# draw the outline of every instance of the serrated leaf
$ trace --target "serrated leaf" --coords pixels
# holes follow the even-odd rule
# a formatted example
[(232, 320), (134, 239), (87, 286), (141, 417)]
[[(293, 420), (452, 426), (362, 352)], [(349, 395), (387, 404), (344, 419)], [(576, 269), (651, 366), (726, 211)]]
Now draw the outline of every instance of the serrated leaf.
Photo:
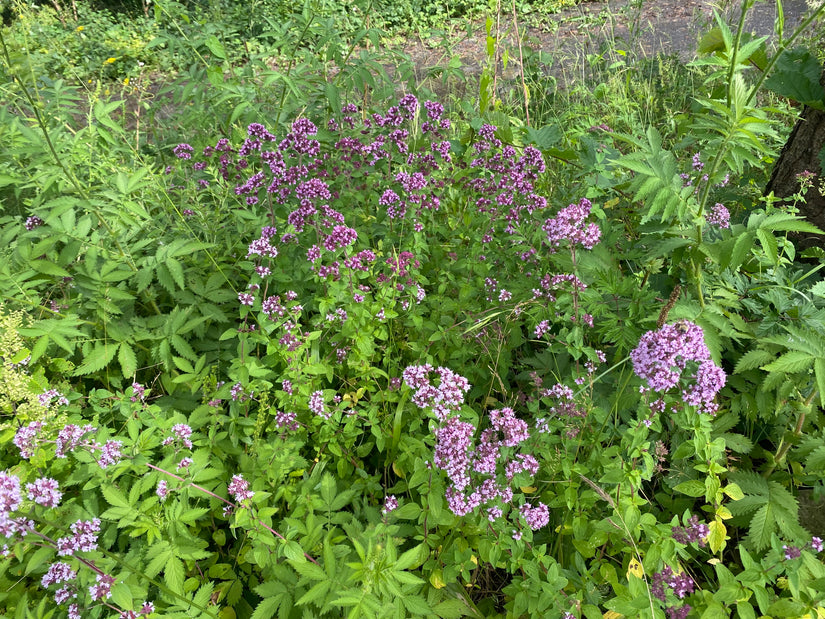
[(813, 473), (818, 474), (825, 472), (825, 446), (819, 446), (810, 453), (805, 462), (806, 473), (811, 474)]
[(94, 373), (103, 369), (111, 362), (120, 347), (113, 342), (105, 341), (107, 342), (97, 342), (92, 351), (77, 368), (73, 374), (75, 376), (80, 376)]
[(825, 409), (825, 358), (819, 357), (814, 361), (814, 372), (820, 399), (821, 408)]
[(178, 557), (171, 556), (167, 562), (164, 569), (164, 580), (167, 586), (174, 592), (181, 594), (185, 593), (183, 588), (185, 577), (185, 571), (183, 563)]
[(318, 583), (313, 586), (302, 596), (295, 602), (296, 606), (308, 604), (318, 601), (326, 597), (331, 587), (331, 581), (324, 581)]
[(295, 540), (289, 540), (283, 544), (283, 553), (287, 558), (297, 562), (304, 562), (307, 560), (301, 547)]
[(432, 611), (430, 607), (422, 597), (415, 595), (408, 595), (401, 595), (401, 600), (406, 610), (414, 615), (426, 615), (431, 613)]
[(735, 365), (734, 373), (738, 374), (742, 372), (759, 368), (771, 362), (775, 359), (775, 355), (765, 350), (756, 349), (746, 352)]
[(131, 505), (124, 494), (118, 489), (110, 485), (101, 485), (101, 493), (108, 504), (114, 507), (118, 507), (131, 508)]
[(746, 540), (751, 547), (758, 552), (762, 551), (770, 545), (771, 536), (776, 532), (776, 522), (773, 516), (773, 508), (769, 503), (759, 508), (751, 519), (749, 532), (746, 538)]
[(125, 342), (121, 342), (118, 351), (118, 361), (120, 365), (123, 376), (127, 378), (132, 377), (135, 375), (137, 368), (137, 360), (134, 351), (130, 345)]
[(263, 599), (256, 607), (250, 618), (252, 619), (270, 619), (281, 615), (277, 615), (281, 605), (281, 599), (279, 595), (278, 597), (271, 597)]
[(753, 447), (753, 442), (744, 435), (731, 433), (725, 433), (719, 436), (724, 439), (726, 448), (740, 454), (749, 454)]
[(440, 618), (443, 619), (457, 619), (470, 613), (466, 604), (457, 599), (449, 599), (438, 603), (432, 607), (432, 612)]
[(782, 355), (774, 361), (762, 367), (763, 370), (771, 372), (786, 372), (793, 373), (806, 371), (811, 368), (814, 362), (814, 358), (809, 353), (798, 351), (791, 351)]
[(822, 71), (820, 64), (816, 58), (807, 49), (800, 47), (790, 50), (785, 50), (777, 60), (774, 71), (764, 83), (765, 87), (779, 94), (819, 110), (825, 110), (825, 91), (819, 81)]

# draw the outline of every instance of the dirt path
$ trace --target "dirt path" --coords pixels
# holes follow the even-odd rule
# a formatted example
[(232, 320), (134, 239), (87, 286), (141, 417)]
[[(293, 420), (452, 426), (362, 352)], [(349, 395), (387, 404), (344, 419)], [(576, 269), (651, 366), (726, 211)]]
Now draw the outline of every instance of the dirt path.
[[(555, 68), (550, 70), (557, 78), (561, 63), (575, 66), (589, 54), (600, 54), (606, 42), (611, 42), (613, 49), (623, 50), (634, 57), (650, 57), (658, 54), (677, 55), (685, 63), (693, 58), (700, 37), (712, 28), (714, 3), (708, 0), (607, 0), (603, 2), (587, 2), (561, 12), (541, 27), (527, 27), (518, 23), (519, 31), (531, 51), (541, 51)], [(448, 41), (419, 41), (405, 46), (404, 51), (411, 56), (422, 77), (427, 68), (446, 65), (452, 57), (455, 64), (459, 58), (462, 70), (466, 75), (479, 75), (486, 62), (484, 22), (473, 25), (471, 36), (454, 36)], [(773, 34), (776, 6), (774, 2), (757, 2), (746, 19), (746, 30), (760, 36)], [(511, 58), (519, 58), (512, 14), (502, 14), (500, 21), (502, 47), (507, 49)], [(785, 33), (791, 33), (808, 9), (805, 0), (784, 0)], [(721, 12), (729, 23), (737, 23), (739, 10), (734, 7)], [(825, 28), (821, 22), (818, 28)]]

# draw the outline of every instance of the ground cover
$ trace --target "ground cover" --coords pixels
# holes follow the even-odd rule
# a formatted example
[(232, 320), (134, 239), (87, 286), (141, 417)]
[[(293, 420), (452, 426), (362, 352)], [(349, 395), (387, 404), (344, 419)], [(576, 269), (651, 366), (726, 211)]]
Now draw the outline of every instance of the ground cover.
[[(526, 37), (506, 43), (501, 6), (489, 14), (476, 76), (462, 70), (466, 60), (429, 67), (385, 46), (386, 34), (372, 28), (336, 29), (333, 4), (258, 23), (240, 10), (221, 24), (182, 4), (160, 2), (145, 47), (158, 57), (123, 73), (116, 59), (74, 64), (79, 79), (60, 79), (40, 55), (36, 31), (3, 30), (4, 103), (0, 111), (0, 289), (3, 293), (0, 327), (0, 532), (3, 536), (0, 607), (7, 616), (317, 617), (812, 617), (825, 612), (824, 528), (805, 514), (823, 496), (825, 375), (825, 250), (796, 248), (793, 235), (819, 232), (799, 212), (825, 170), (806, 170), (789, 200), (762, 191), (801, 104), (825, 107), (821, 59), (800, 44), (820, 22), (814, 9), (803, 12), (798, 32), (775, 19), (773, 41), (747, 35), (741, 21), (716, 18), (694, 62), (644, 55), (608, 36), (571, 58), (570, 81), (554, 77)], [(82, 30), (58, 10), (53, 26), (69, 38), (94, 28), (92, 17)], [(242, 23), (262, 26), (244, 46)]]

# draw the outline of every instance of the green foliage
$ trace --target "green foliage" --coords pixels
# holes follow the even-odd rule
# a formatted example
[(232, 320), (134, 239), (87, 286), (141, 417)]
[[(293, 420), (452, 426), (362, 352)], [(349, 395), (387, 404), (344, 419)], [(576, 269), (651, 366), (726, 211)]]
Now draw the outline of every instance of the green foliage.
[[(773, 110), (761, 103), (751, 65), (788, 73), (781, 49), (775, 55), (722, 22), (692, 67), (613, 65), (614, 80), (595, 57), (592, 110), (568, 105), (575, 99), (503, 99), (489, 78), (449, 128), (433, 107), (412, 111), (409, 97), (387, 112), (396, 84), (417, 85), (404, 68), (390, 81), (372, 24), (359, 24), (350, 41), (335, 31), (336, 5), (310, 3), (274, 17), (251, 10), (284, 5), (217, 2), (195, 6), (163, 2), (155, 10), (155, 50), (186, 73), (168, 87), (174, 119), (153, 103), (131, 108), (105, 92), (42, 79), (8, 52), (3, 70), (16, 79), (3, 87), (0, 166), (0, 288), (5, 312), (0, 333), (3, 492), (20, 479), (20, 506), (3, 494), (3, 516), (27, 514), (40, 536), (15, 532), (0, 565), (0, 603), (10, 616), (48, 616), (56, 588), (41, 581), (59, 559), (76, 569), (78, 601), (90, 618), (110, 612), (87, 594), (103, 572), (115, 578), (106, 603), (136, 614), (147, 599), (163, 617), (601, 617), (607, 612), (658, 619), (688, 603), (696, 616), (814, 616), (825, 603), (821, 531), (801, 517), (799, 489), (822, 495), (825, 464), (825, 295), (820, 262), (800, 262), (788, 233), (816, 230), (790, 207), (756, 194), (782, 141)], [(681, 358), (677, 385), (661, 390), (640, 376), (639, 339), (666, 325), (678, 334), (693, 324), (701, 331), (708, 359)], [(728, 374), (710, 415), (689, 398), (707, 362)], [(96, 547), (57, 557), (56, 548), (92, 517), (101, 519)], [(692, 107), (679, 92), (642, 104), (634, 98), (671, 79), (695, 85)], [(58, 507), (36, 502), (30, 484), (47, 476), (63, 492)], [(604, 96), (613, 86), (630, 105), (612, 114)], [(448, 432), (467, 431), (467, 442), (445, 456)], [(68, 422), (83, 434), (61, 454)], [(673, 108), (683, 116), (671, 123), (649, 123)], [(414, 383), (414, 366), (440, 397)], [(453, 476), (468, 461), (466, 492)], [(226, 23), (208, 19), (220, 10), (232, 11)], [(508, 110), (535, 113), (529, 125)], [(128, 87), (148, 94), (140, 77)]]

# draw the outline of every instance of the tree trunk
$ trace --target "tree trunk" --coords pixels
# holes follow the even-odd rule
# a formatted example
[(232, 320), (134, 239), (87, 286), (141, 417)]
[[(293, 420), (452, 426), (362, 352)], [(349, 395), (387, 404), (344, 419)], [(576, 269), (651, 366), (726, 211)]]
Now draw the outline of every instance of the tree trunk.
[[(820, 191), (820, 186), (825, 180), (825, 174), (819, 156), (825, 146), (825, 111), (816, 110), (806, 106), (800, 118), (795, 125), (781, 152), (765, 191), (766, 195), (772, 191), (777, 198), (788, 198), (799, 191), (799, 183), (796, 176), (806, 170), (815, 173), (814, 184), (806, 193), (804, 202), (799, 204), (800, 214), (808, 221), (825, 231), (825, 196)], [(820, 247), (825, 248), (825, 236), (803, 233), (795, 238), (798, 248)], [(825, 88), (825, 71), (819, 81)]]

